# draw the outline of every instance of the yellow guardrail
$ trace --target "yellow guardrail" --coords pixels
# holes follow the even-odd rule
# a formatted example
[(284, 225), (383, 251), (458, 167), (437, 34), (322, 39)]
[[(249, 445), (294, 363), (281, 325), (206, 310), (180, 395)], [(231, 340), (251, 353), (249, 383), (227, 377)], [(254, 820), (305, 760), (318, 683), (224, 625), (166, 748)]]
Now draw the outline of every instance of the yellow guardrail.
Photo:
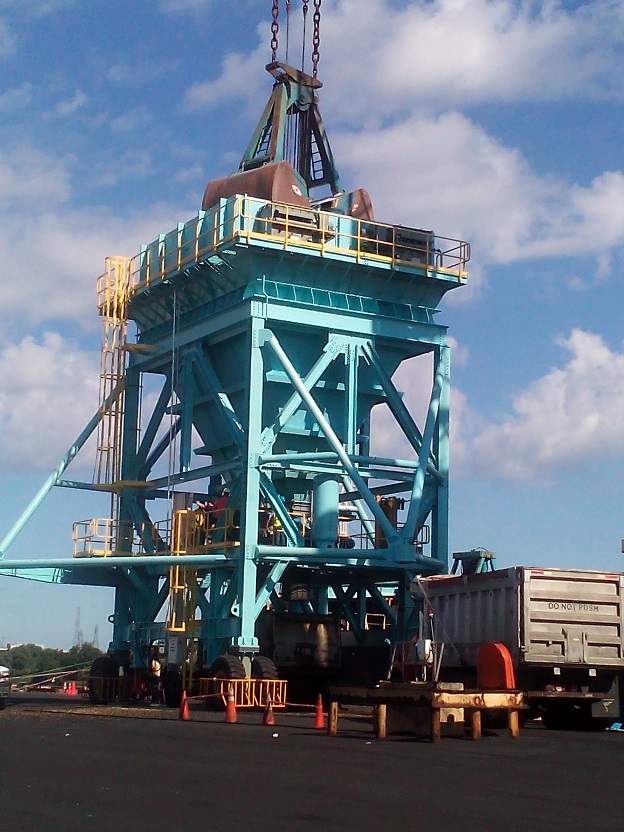
[(111, 518), (96, 518), (74, 522), (73, 528), (74, 557), (108, 557), (114, 555), (146, 555), (145, 540), (151, 540), (161, 554), (167, 552), (180, 555), (201, 555), (218, 548), (229, 550), (240, 544), (240, 510), (224, 509), (220, 511), (184, 510), (174, 513), (173, 519), (144, 524), (138, 531), (131, 521), (122, 521)]
[(201, 678), (199, 684), (199, 697), (221, 697), (223, 704), (226, 705), (230, 686), (233, 691), (236, 708), (265, 708), (269, 695), (273, 708), (285, 708), (287, 703), (287, 680), (272, 680), (247, 678), (241, 679)]
[[(470, 245), (465, 241), (437, 236), (428, 231), (368, 221), (316, 209), (266, 201), (244, 196), (235, 196), (206, 212), (200, 212), (197, 216), (144, 247), (141, 253), (130, 259), (128, 293), (160, 282), (205, 258), (228, 242), (265, 242), (285, 250), (304, 249), (316, 251), (322, 256), (335, 256), (361, 263), (377, 262), (394, 268), (404, 266), (421, 270), (429, 276), (438, 273), (463, 281), (467, 278), (466, 266), (470, 258)], [(101, 310), (109, 290), (106, 273), (98, 279), (97, 288)]]

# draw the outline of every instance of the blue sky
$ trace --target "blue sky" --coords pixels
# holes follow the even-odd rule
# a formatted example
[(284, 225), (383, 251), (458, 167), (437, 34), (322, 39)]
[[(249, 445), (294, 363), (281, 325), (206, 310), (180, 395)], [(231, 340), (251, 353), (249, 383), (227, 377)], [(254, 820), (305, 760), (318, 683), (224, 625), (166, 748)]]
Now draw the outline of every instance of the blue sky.
[[(622, 341), (624, 222), (623, 93), (624, 8), (620, 2), (515, 2), (503, 0), (324, 0), (321, 39), (321, 109), (344, 185), (369, 189), (379, 220), (434, 229), (440, 235), (470, 240), (473, 252), (469, 284), (445, 297), (438, 320), (449, 325), (453, 346), (451, 550), (483, 546), (496, 551), (501, 567), (518, 563), (621, 570), (624, 433), (624, 349)], [(0, 302), (4, 323), (0, 335), (0, 535), (4, 534), (97, 407), (100, 330), (94, 284), (108, 254), (136, 255), (141, 245), (197, 211), (207, 181), (235, 170), (269, 93), (270, 0), (0, 0)], [(77, 607), (86, 639), (97, 627), (101, 646), (108, 641), (112, 594), (105, 590), (44, 586), (3, 578), (0, 582), (0, 643), (30, 640), (66, 648), (73, 642)], [(60, 491), (51, 496), (9, 551), (9, 557), (70, 556), (72, 521), (107, 513), (93, 496)], [(290, 61), (299, 62), (299, 1), (294, 0)], [(417, 405), (416, 375), (408, 366), (400, 371), (405, 395)], [(91, 476), (94, 455), (87, 453), (74, 470), (78, 478)]]

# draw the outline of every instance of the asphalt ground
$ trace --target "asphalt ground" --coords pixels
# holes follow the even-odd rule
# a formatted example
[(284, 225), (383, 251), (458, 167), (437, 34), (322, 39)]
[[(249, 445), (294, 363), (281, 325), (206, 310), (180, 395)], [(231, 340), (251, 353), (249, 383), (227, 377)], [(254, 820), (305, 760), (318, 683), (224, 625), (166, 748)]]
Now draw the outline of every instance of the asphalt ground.
[(91, 832), (213, 832), (245, 830), (252, 832), (307, 832), (311, 830), (415, 830), (515, 832), (624, 830), (624, 733), (588, 734), (546, 731), (538, 724), (528, 725), (514, 741), (504, 731), (490, 732), (476, 743), (467, 738), (444, 739), (438, 744), (406, 738), (373, 739), (369, 719), (352, 714), (341, 715), (338, 738), (314, 729), (313, 713), (276, 713), (276, 727), (262, 726), (260, 713), (240, 713), (237, 725), (225, 724), (223, 714), (191, 708), (191, 721), (178, 721), (176, 712), (157, 707), (95, 709), (79, 699), (31, 699), (17, 695), (0, 715), (0, 831), (5, 832), (53, 832), (71, 830)]

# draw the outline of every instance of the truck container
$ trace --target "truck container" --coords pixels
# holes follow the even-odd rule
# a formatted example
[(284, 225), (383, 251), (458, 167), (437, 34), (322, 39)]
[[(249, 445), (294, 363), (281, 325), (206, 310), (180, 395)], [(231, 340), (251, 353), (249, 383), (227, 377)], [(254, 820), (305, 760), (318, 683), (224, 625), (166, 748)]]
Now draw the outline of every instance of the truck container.
[(548, 568), (513, 567), (477, 574), (438, 576), (415, 582), (413, 590), (433, 613), (435, 640), (444, 644), (441, 666), (442, 677), (476, 685), (477, 653), (484, 642), (498, 642), (505, 645), (511, 656), (518, 688), (524, 691), (530, 716), (541, 716), (547, 728), (602, 728), (619, 718), (618, 676), (624, 671), (623, 609), (624, 575), (597, 571)]

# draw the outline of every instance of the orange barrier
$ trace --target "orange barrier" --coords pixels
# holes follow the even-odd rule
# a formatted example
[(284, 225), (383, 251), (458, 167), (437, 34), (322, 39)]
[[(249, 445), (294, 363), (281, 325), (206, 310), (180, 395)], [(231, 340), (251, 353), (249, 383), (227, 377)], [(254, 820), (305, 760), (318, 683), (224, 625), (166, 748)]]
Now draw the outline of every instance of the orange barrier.
[(199, 685), (199, 697), (221, 695), (224, 706), (226, 705), (229, 688), (233, 688), (234, 699), (237, 709), (258, 708), (264, 708), (269, 697), (270, 697), (273, 709), (286, 707), (287, 691), (287, 681), (245, 678), (241, 679), (201, 678)]

